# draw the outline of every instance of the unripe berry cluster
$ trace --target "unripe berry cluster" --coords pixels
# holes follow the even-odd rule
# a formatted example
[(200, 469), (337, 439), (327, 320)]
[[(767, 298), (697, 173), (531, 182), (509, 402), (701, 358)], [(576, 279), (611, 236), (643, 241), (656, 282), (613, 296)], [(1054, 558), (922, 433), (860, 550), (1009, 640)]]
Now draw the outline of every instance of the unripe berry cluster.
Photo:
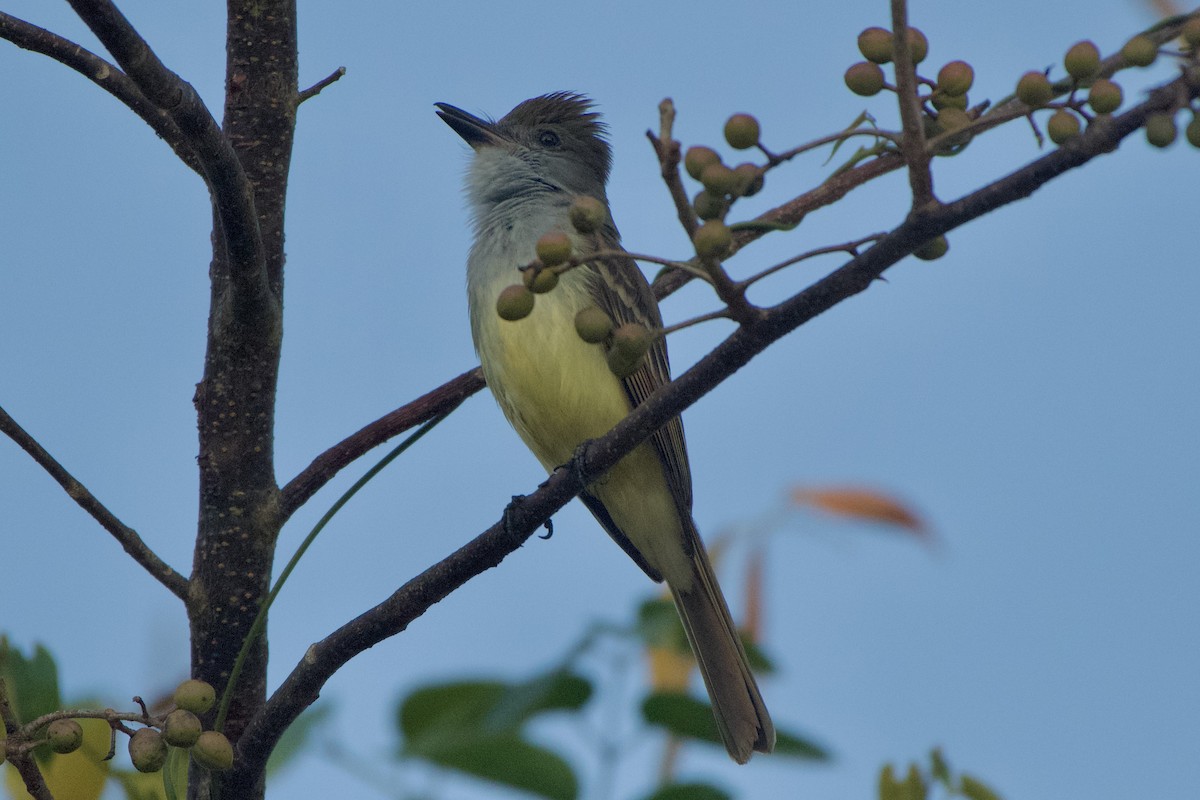
[(204, 729), (198, 715), (208, 712), (215, 703), (215, 692), (212, 686), (204, 681), (190, 679), (177, 686), (173, 698), (177, 708), (166, 715), (159, 727), (147, 726), (134, 731), (128, 743), (128, 751), (134, 767), (141, 772), (150, 773), (160, 771), (167, 761), (169, 746), (189, 749), (194, 762), (209, 770), (224, 771), (232, 767), (234, 756), (232, 745), (221, 732)]

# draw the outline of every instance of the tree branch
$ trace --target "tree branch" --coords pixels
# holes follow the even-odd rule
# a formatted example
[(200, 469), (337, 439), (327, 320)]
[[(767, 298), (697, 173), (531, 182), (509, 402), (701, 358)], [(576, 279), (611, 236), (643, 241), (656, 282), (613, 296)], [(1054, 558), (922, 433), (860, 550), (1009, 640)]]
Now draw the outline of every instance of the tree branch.
[[(10, 752), (7, 757), (17, 771), (29, 794), (36, 800), (54, 800), (32, 755), (28, 752)], [(0, 677), (0, 722), (7, 734), (17, 734), (21, 728), (20, 723), (10, 703), (6, 682)]]
[(861, 292), (923, 242), (1033, 193), (1039, 186), (1115, 148), (1123, 138), (1140, 128), (1149, 114), (1171, 108), (1181, 91), (1194, 98), (1200, 90), (1179, 79), (1152, 92), (1148, 100), (1105, 125), (1093, 126), (1073, 142), (952, 203), (918, 210), (870, 249), (786, 301), (768, 310), (758, 321), (742, 326), (691, 368), (648, 398), (607, 434), (587, 444), (566, 468), (557, 470), (536, 491), (511, 506), (497, 523), (442, 561), (406, 583), (390, 597), (313, 645), (246, 729), (239, 743), (240, 760), (235, 769), (252, 773), (261, 769), (282, 732), (319, 694), (326, 681), (351, 658), (405, 628), (437, 602), (471, 578), (496, 565), (534, 533), (540, 525), (582, 489), (581, 475), (599, 476), (670, 419), (682, 412), (776, 341), (837, 304)]
[(901, 144), (901, 149), (908, 167), (914, 210), (923, 209), (926, 205), (937, 202), (934, 195), (929, 153), (926, 145), (914, 63), (911, 49), (908, 45), (907, 0), (891, 0), (891, 7), (893, 34), (893, 58), (895, 69), (897, 96), (904, 135)]
[(171, 117), (148, 100), (134, 82), (115, 65), (75, 43), (52, 32), (0, 11), (0, 38), (7, 39), (20, 48), (45, 55), (76, 71), (119, 100), (150, 126), (172, 149), (185, 164), (203, 177), (203, 172), (196, 155)]
[(173, 594), (181, 599), (186, 599), (188, 580), (169, 566), (157, 556), (132, 528), (125, 525), (60, 464), (0, 406), (0, 430), (31, 456), (66, 492), (81, 508), (91, 516), (120, 543), (124, 550), (153, 577)]
[(341, 470), (370, 450), (397, 435), (436, 416), (448, 407), (458, 404), (485, 386), (480, 367), (475, 367), (366, 426), (319, 455), (281, 490), (280, 505), (281, 520), (287, 519)]

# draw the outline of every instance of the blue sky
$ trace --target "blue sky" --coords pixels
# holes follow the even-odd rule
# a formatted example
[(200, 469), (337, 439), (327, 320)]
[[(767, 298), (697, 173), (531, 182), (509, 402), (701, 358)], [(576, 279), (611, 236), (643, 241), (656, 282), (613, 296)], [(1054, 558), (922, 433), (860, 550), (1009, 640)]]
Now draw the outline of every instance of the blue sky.
[[(769, 540), (765, 642), (781, 668), (762, 688), (778, 723), (816, 735), (838, 758), (817, 768), (762, 757), (739, 769), (718, 752), (688, 751), (681, 769), (754, 797), (870, 798), (880, 763), (921, 757), (934, 745), (1011, 797), (1192, 797), (1198, 768), (1200, 536), (1196, 238), (1198, 153), (1181, 143), (1161, 153), (1132, 138), (1114, 154), (951, 236), (951, 254), (937, 262), (904, 261), (869, 291), (802, 327), (685, 414), (701, 530), (722, 531), (777, 509), (792, 485), (873, 485), (907, 500), (929, 520), (939, 545), (931, 550), (879, 530), (795, 514)], [(468, 149), (432, 112), (437, 100), (498, 117), (525, 97), (565, 88), (591, 93), (610, 123), (616, 162), (609, 197), (629, 249), (677, 257), (688, 252), (644, 136), (664, 95), (675, 98), (681, 140), (717, 146), (729, 113), (754, 112), (777, 150), (841, 129), (866, 107), (888, 125), (895, 115), (887, 100), (853, 97), (840, 83), (862, 27), (888, 23), (884, 1), (831, 4), (583, 3), (300, 4), (301, 82), (308, 86), (344, 64), (347, 77), (301, 108), (288, 206), (286, 316), (277, 437), (279, 479), (287, 480), (331, 443), (473, 364), (461, 272), (470, 235), (460, 184)], [(196, 516), (193, 388), (201, 373), (210, 215), (204, 187), (135, 116), (80, 77), (49, 60), (0, 44), (0, 154), (0, 403), (173, 566), (188, 571)], [(401, 691), (432, 679), (499, 673), (516, 679), (551, 664), (593, 618), (621, 620), (652, 588), (576, 503), (557, 516), (554, 539), (534, 542), (439, 605), (402, 635), (358, 657), (323, 692), (338, 710), (326, 736), (352, 739), (363, 757), (391, 750), (390, 705)], [(113, 706), (172, 686), (188, 669), (182, 610), (10, 442), (0, 442), (1, 630), (25, 648), (40, 640), (58, 654), (67, 695), (97, 695)], [(489, 398), (479, 394), (347, 507), (296, 573), (272, 615), (272, 681), (277, 682), (313, 642), (494, 521), (511, 494), (532, 491), (542, 475)], [(1153, 19), (1140, 3), (1014, 0), (1003, 4), (914, 3), (910, 18), (930, 36), (930, 68), (963, 57), (977, 68), (973, 100), (1006, 96), (1021, 73), (1059, 63), (1066, 46), (1090, 37), (1107, 53)], [(121, 6), (167, 62), (219, 108), (223, 61), (221, 4), (130, 2)], [(895, 226), (905, 213), (904, 180), (897, 174), (738, 256), (729, 269), (746, 276), (788, 255)], [(938, 195), (950, 200), (1038, 156), (1032, 136), (1018, 123), (935, 165)], [(272, 784), (269, 797), (345, 795), (347, 775), (312, 757)], [(820, 182), (828, 170), (817, 155), (779, 170), (743, 211), (752, 215)], [(64, 4), (8, 0), (5, 10), (96, 46)], [(325, 491), (284, 530), (282, 553), (288, 552), (368, 461)], [(728, 331), (713, 323), (671, 338), (677, 372)], [(692, 286), (663, 304), (669, 323), (711, 309), (713, 298)], [(798, 267), (763, 287), (762, 300), (799, 289), (836, 260)], [(646, 790), (648, 755), (617, 782), (620, 798)], [(398, 778), (463, 798), (491, 796), (477, 785)], [(1164, 62), (1126, 82), (1127, 103), (1173, 69)], [(740, 604), (739, 548), (728, 559), (727, 592)], [(580, 736), (549, 725), (547, 739), (578, 751)]]

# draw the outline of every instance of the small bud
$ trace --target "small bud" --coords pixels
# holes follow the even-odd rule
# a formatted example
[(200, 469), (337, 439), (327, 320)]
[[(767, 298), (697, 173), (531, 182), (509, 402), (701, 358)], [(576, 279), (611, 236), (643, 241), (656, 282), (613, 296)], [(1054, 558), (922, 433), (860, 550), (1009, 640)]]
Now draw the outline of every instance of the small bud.
[(706, 166), (701, 175), (701, 181), (706, 189), (716, 195), (725, 195), (730, 194), (737, 184), (737, 178), (734, 174), (732, 169), (719, 163)]
[(1054, 91), (1051, 84), (1046, 75), (1040, 72), (1032, 71), (1026, 73), (1019, 79), (1016, 89), (1016, 96), (1023, 103), (1033, 108), (1039, 108), (1050, 102), (1054, 96)]
[(893, 57), (893, 37), (891, 31), (880, 27), (869, 27), (859, 34), (857, 41), (859, 51), (868, 61), (878, 64), (889, 63)]
[(566, 233), (559, 231), (552, 231), (541, 236), (535, 246), (537, 257), (546, 266), (550, 267), (557, 266), (564, 263), (570, 259), (572, 251), (572, 246), (570, 238)]
[(948, 95), (958, 96), (965, 95), (972, 86), (974, 77), (973, 69), (970, 64), (962, 60), (949, 62), (939, 71), (937, 81), (937, 89)]
[(230, 742), (222, 733), (210, 730), (201, 733), (191, 751), (193, 759), (201, 766), (212, 771), (223, 771), (231, 768), (234, 760), (234, 753)]
[(875, 63), (866, 61), (856, 63), (847, 69), (844, 75), (845, 84), (853, 92), (861, 96), (872, 96), (879, 93), (885, 85), (885, 76), (883, 70)]
[(606, 312), (595, 306), (590, 306), (577, 313), (574, 324), (577, 333), (584, 342), (595, 344), (604, 341), (613, 330), (613, 321)]
[(1196, 148), (1200, 148), (1200, 112), (1194, 112), (1191, 120), (1185, 128), (1185, 137), (1189, 144)]
[(720, 163), (720, 155), (714, 150), (705, 146), (692, 146), (686, 152), (684, 158), (684, 168), (693, 179), (700, 180), (704, 169), (710, 165)]
[(1080, 119), (1066, 109), (1059, 109), (1052, 115), (1047, 123), (1047, 133), (1052, 142), (1060, 145), (1079, 135), (1081, 128)]
[(727, 203), (723, 196), (716, 195), (705, 189), (698, 192), (693, 201), (693, 207), (698, 217), (703, 220), (718, 219), (724, 214), (727, 208)]
[(588, 196), (579, 196), (573, 201), (569, 209), (569, 219), (576, 231), (582, 234), (589, 234), (603, 227), (607, 221), (608, 217), (607, 211), (604, 205), (599, 199)]
[(697, 255), (704, 259), (719, 259), (727, 253), (732, 244), (732, 233), (723, 221), (713, 219), (706, 222), (697, 229), (693, 237), (693, 241)]
[(919, 29), (910, 26), (907, 30), (907, 39), (911, 55), (912, 64), (916, 65), (922, 62), (926, 58), (928, 51), (928, 41), (926, 36)]
[(914, 251), (913, 255), (922, 260), (930, 261), (943, 257), (948, 251), (949, 247), (948, 242), (945, 236), (939, 236), (928, 241)]
[(743, 113), (732, 115), (725, 124), (724, 132), (726, 140), (733, 149), (742, 150), (752, 148), (759, 142), (760, 134), (760, 126), (755, 116)]
[(195, 714), (185, 709), (176, 709), (166, 716), (162, 729), (162, 735), (167, 744), (178, 747), (191, 747), (196, 741), (203, 729), (201, 722)]
[(752, 163), (747, 162), (740, 164), (734, 168), (734, 173), (738, 179), (738, 183), (733, 193), (738, 196), (749, 197), (758, 193), (764, 185), (763, 173), (758, 166)]
[(1069, 48), (1064, 58), (1064, 66), (1069, 75), (1077, 80), (1084, 80), (1090, 77), (1099, 69), (1100, 55), (1099, 51), (1095, 44), (1088, 40), (1082, 40)]
[(134, 767), (139, 771), (145, 773), (152, 773), (161, 770), (165, 763), (168, 753), (167, 745), (160, 733), (152, 728), (145, 727), (138, 730), (131, 736), (128, 745), (128, 751)]
[(1200, 48), (1200, 17), (1195, 17), (1188, 20), (1184, 25), (1181, 32), (1181, 36), (1187, 44), (1194, 48)]
[(623, 379), (633, 374), (642, 364), (645, 355), (654, 340), (651, 333), (645, 326), (635, 323), (627, 323), (615, 329), (612, 334), (612, 345), (606, 356), (609, 369), (618, 377)]
[(497, 314), (503, 319), (509, 321), (515, 321), (525, 318), (532, 312), (534, 305), (534, 294), (523, 285), (515, 284), (504, 288), (498, 296), (496, 303)]
[(1172, 113), (1155, 113), (1148, 117), (1145, 124), (1145, 133), (1148, 143), (1155, 147), (1164, 148), (1172, 144), (1177, 137), (1177, 127)]
[(535, 294), (543, 294), (553, 290), (559, 283), (559, 273), (552, 269), (543, 267), (539, 268), (530, 267), (522, 270), (523, 285)]
[(1123, 99), (1122, 88), (1116, 83), (1107, 79), (1096, 79), (1089, 90), (1088, 102), (1093, 111), (1099, 114), (1111, 113), (1119, 108)]
[(50, 723), (47, 728), (47, 740), (51, 749), (57, 754), (65, 754), (73, 752), (81, 746), (83, 741), (83, 730), (79, 723), (72, 719), (59, 719)]
[(202, 714), (208, 711), (215, 704), (215, 689), (206, 682), (195, 679), (190, 679), (183, 682), (176, 688), (173, 699), (177, 706), (197, 714)]
[(1120, 52), (1124, 61), (1131, 66), (1142, 67), (1149, 66), (1155, 62), (1158, 54), (1158, 47), (1153, 40), (1144, 35), (1137, 35), (1132, 38), (1122, 47)]

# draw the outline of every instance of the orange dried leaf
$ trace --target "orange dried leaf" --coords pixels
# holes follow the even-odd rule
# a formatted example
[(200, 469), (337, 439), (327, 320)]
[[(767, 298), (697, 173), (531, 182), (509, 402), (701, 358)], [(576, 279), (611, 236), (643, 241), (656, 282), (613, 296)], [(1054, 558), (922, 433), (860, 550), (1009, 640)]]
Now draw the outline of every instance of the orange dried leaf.
[(909, 507), (895, 498), (873, 490), (847, 487), (834, 487), (819, 489), (794, 488), (790, 494), (792, 502), (801, 507), (811, 507), (829, 514), (902, 527), (922, 537), (928, 535), (928, 530), (920, 517)]

